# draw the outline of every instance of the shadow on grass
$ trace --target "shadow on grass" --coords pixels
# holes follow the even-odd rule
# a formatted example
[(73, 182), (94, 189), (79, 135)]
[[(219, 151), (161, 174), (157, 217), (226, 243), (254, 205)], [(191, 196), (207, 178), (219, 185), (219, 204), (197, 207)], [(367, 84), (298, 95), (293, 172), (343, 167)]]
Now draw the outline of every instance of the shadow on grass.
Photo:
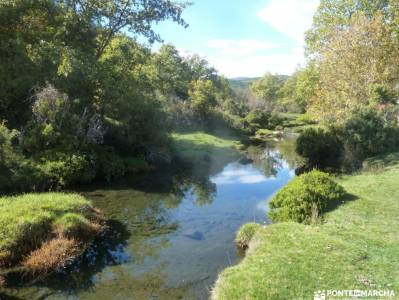
[(363, 169), (367, 171), (376, 171), (384, 169), (384, 168), (397, 165), (399, 160), (399, 152), (394, 152), (396, 153), (392, 153), (380, 155), (369, 158), (366, 159), (363, 163)]
[(354, 201), (360, 198), (352, 194), (346, 193), (342, 198), (335, 201), (330, 201), (327, 206), (324, 210), (324, 213), (330, 212), (336, 209), (340, 206), (343, 205), (348, 202)]

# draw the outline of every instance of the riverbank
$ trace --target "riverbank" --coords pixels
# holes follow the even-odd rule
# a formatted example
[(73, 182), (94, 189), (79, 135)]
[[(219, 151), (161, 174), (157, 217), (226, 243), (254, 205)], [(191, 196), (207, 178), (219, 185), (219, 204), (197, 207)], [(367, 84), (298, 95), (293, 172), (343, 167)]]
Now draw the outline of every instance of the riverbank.
[(340, 177), (339, 182), (350, 195), (342, 205), (327, 214), (322, 224), (313, 226), (287, 222), (270, 225), (259, 230), (250, 243), (245, 258), (240, 264), (227, 268), (220, 274), (212, 293), (212, 299), (310, 299), (318, 290), (393, 290), (397, 296), (399, 292), (399, 237), (397, 233), (399, 229), (399, 208), (397, 183), (399, 179), (399, 160), (391, 160), (398, 155), (388, 155), (375, 161), (369, 160), (368, 165), (372, 166), (355, 175)]
[(221, 137), (207, 133), (198, 131), (199, 132), (185, 133), (176, 133), (172, 135), (172, 147), (174, 155), (178, 162), (191, 165), (192, 167), (218, 170), (223, 165), (240, 157), (240, 150), (243, 146), (239, 141), (237, 137), (229, 136)]
[(99, 234), (104, 228), (99, 212), (93, 208), (88, 200), (81, 196), (75, 194), (53, 193), (44, 193), (40, 194), (28, 194), (12, 197), (0, 197), (0, 285), (7, 285), (10, 278), (15, 279), (19, 282), (24, 281), (28, 282), (40, 278), (44, 278), (53, 272), (66, 266), (85, 251), (95, 236)]

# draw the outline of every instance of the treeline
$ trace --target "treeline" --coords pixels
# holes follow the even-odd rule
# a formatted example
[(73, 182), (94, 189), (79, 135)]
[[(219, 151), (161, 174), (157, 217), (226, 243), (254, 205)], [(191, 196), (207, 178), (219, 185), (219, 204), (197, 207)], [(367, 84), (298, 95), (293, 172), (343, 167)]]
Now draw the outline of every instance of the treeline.
[(315, 15), (312, 28), (307, 32), (306, 45), (308, 64), (301, 72), (306, 72), (311, 75), (312, 80), (306, 80), (304, 85), (307, 92), (306, 105), (309, 114), (319, 121), (323, 128), (305, 131), (298, 141), (298, 152), (307, 158), (310, 165), (323, 168), (329, 168), (339, 165), (349, 170), (361, 166), (362, 160), (366, 157), (399, 149), (398, 109), (399, 87), (399, 2), (395, 0), (372, 1), (368, 0), (322, 0)]
[(306, 34), (306, 49), (307, 63), (290, 76), (268, 74), (253, 83), (245, 93), (252, 110), (247, 117), (256, 120), (267, 120), (262, 116), (267, 112), (306, 112), (306, 119), (318, 121), (320, 128), (311, 128), (304, 132), (298, 141), (298, 152), (307, 158), (310, 167), (327, 168), (343, 167), (349, 169), (360, 167), (363, 159), (369, 156), (399, 149), (398, 109), (399, 91), (399, 2), (395, 0), (372, 1), (368, 0), (322, 0), (314, 18), (312, 27)]
[(187, 25), (180, 16), (185, 6), (171, 1), (89, 0), (9, 0), (0, 2), (0, 117), (0, 191), (40, 190), (87, 182), (100, 178), (108, 180), (128, 172), (147, 168), (149, 164), (156, 164), (170, 161), (169, 133), (175, 129), (211, 129), (218, 126), (241, 127), (235, 117), (240, 111), (240, 107), (233, 101), (233, 94), (226, 79), (222, 78), (205, 60), (197, 56), (182, 57), (172, 45), (164, 45), (157, 53), (152, 53), (149, 47), (136, 41), (134, 37), (138, 35), (146, 37), (150, 42), (162, 40), (151, 28), (153, 23), (168, 19), (174, 21), (183, 26)]

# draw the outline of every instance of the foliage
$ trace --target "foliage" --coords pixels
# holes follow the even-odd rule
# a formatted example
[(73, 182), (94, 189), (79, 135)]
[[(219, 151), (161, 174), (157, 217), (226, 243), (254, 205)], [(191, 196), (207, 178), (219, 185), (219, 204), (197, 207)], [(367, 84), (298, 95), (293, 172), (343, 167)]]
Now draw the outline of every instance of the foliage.
[(341, 157), (343, 150), (343, 145), (341, 140), (337, 134), (332, 130), (328, 130), (320, 128), (307, 128), (299, 136), (296, 142), (296, 152), (307, 160), (307, 163), (312, 167), (324, 168), (337, 166)]
[(199, 80), (194, 82), (193, 82), (191, 87), (189, 91), (189, 95), (193, 110), (197, 115), (200, 120), (206, 120), (213, 109), (217, 102), (215, 95), (215, 88), (213, 83), (209, 80)]
[(256, 223), (245, 223), (239, 230), (236, 236), (235, 241), (236, 244), (239, 248), (244, 249), (248, 248), (250, 242), (255, 234), (258, 230), (258, 229), (262, 227), (260, 224)]
[(336, 209), (325, 215), (325, 222), (317, 226), (309, 226), (292, 222), (272, 224), (258, 231), (244, 259), (239, 264), (225, 269), (219, 276), (212, 293), (212, 299), (305, 299), (314, 297), (314, 292), (321, 289), (328, 289), (332, 286), (339, 286), (343, 289), (368, 289), (372, 286), (381, 286), (381, 289), (399, 290), (398, 263), (396, 259), (399, 248), (398, 238), (399, 222), (398, 218), (399, 208), (397, 183), (399, 179), (398, 160), (391, 162), (390, 167), (381, 169), (378, 173), (365, 172), (350, 176), (346, 176), (339, 181), (348, 193), (352, 195), (353, 201), (347, 201)]
[(269, 203), (270, 208), (269, 217), (273, 222), (292, 221), (303, 223), (307, 223), (314, 221), (322, 215), (329, 204), (340, 199), (344, 194), (343, 188), (332, 180), (328, 174), (317, 170), (312, 171), (301, 175), (295, 178), (277, 193)]
[(390, 120), (385, 118), (383, 113), (370, 108), (363, 108), (358, 111), (353, 113), (343, 126), (342, 132), (342, 136), (347, 154), (354, 164), (361, 162), (364, 158), (378, 154), (395, 150), (398, 146), (399, 128), (397, 127), (396, 120)]
[[(161, 89), (154, 67), (158, 62), (148, 48), (137, 43), (132, 36), (145, 36), (150, 42), (162, 39), (152, 30), (153, 23), (169, 19), (181, 25), (186, 26), (181, 14), (186, 4), (169, 1), (140, 1), (90, 0), (86, 1), (10, 0), (0, 3), (0, 37), (3, 42), (0, 47), (0, 117), (10, 128), (19, 130), (17, 142), (13, 142), (13, 164), (7, 157), (7, 166), (1, 166), (3, 174), (10, 177), (9, 184), (0, 178), (2, 190), (19, 190), (21, 185), (25, 185), (26, 189), (43, 189), (68, 185), (92, 180), (96, 176), (113, 177), (119, 165), (107, 168), (101, 173), (97, 167), (103, 163), (94, 160), (107, 152), (121, 156), (120, 160), (135, 158), (153, 163), (167, 155), (169, 126), (164, 107), (157, 97), (156, 89)], [(193, 64), (203, 68), (202, 62), (193, 60)], [(189, 78), (186, 89), (186, 95), (191, 80), (190, 76), (181, 75)], [(174, 65), (175, 73), (180, 73), (180, 69)], [(120, 173), (133, 168), (126, 166)], [(187, 65), (186, 70), (195, 72)], [(7, 156), (11, 153), (8, 145)]]
[(251, 90), (264, 101), (270, 103), (274, 103), (277, 99), (279, 90), (282, 86), (285, 80), (285, 77), (268, 73), (263, 76), (263, 77), (251, 84)]
[[(388, 22), (392, 17), (386, 16), (399, 11), (396, 4), (389, 5), (387, 1), (342, 1), (334, 2), (324, 1), (315, 17), (316, 32), (321, 32), (322, 37), (317, 37), (318, 42), (309, 41), (308, 45), (318, 52), (314, 57), (315, 63), (318, 67), (319, 77), (315, 94), (310, 100), (310, 111), (322, 122), (331, 124), (345, 121), (353, 111), (357, 111), (361, 107), (370, 106), (377, 109), (379, 105), (386, 105), (395, 101), (398, 96), (398, 70), (396, 62), (399, 58), (399, 41), (397, 37), (398, 28), (394, 26), (394, 22)], [(349, 10), (350, 18), (346, 15)]]
[(322, 0), (314, 16), (313, 21), (312, 28), (307, 32), (306, 37), (307, 51), (309, 55), (315, 55), (324, 44), (328, 42), (332, 28), (343, 28), (350, 24), (353, 16), (357, 13), (361, 13), (369, 19), (371, 19), (378, 14), (382, 14), (385, 22), (394, 26), (399, 25), (397, 17), (398, 9), (397, 4), (395, 0), (381, 0), (377, 1), (369, 0)]
[(94, 145), (102, 143), (104, 134), (102, 122), (97, 115), (90, 116), (86, 110), (80, 116), (72, 111), (72, 103), (66, 94), (62, 94), (50, 84), (37, 92), (34, 96), (35, 99), (32, 108), (32, 118), (24, 130), (23, 149), (30, 153), (35, 153), (43, 151), (50, 148), (59, 147), (65, 151), (68, 150), (73, 151), (80, 148), (84, 145)]

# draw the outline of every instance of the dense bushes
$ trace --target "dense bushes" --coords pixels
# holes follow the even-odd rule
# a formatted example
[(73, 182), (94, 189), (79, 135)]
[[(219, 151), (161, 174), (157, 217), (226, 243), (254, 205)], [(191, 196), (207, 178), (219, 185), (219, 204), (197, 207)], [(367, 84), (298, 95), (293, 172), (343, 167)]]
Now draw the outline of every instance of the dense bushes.
[(399, 129), (396, 123), (395, 117), (387, 117), (386, 112), (382, 111), (379, 112), (371, 108), (364, 108), (353, 114), (347, 121), (346, 121), (341, 130), (341, 136), (346, 148), (346, 152), (350, 159), (360, 161), (367, 157), (386, 152), (396, 150), (399, 145)]
[(273, 222), (286, 221), (304, 222), (308, 223), (320, 217), (329, 203), (336, 201), (344, 195), (344, 190), (341, 186), (334, 182), (328, 174), (317, 170), (314, 170), (310, 172), (299, 176), (295, 178), (275, 195), (273, 199), (269, 203), (270, 208), (269, 217)]
[(352, 114), (341, 126), (322, 128), (310, 128), (302, 132), (297, 141), (296, 149), (297, 153), (307, 159), (308, 167), (316, 167), (324, 169), (329, 168), (342, 168), (350, 170), (360, 167), (363, 160), (367, 157), (392, 151), (397, 151), (399, 144), (399, 129), (396, 122), (395, 116), (389, 108), (378, 110), (371, 108), (362, 108)]
[(337, 135), (331, 131), (320, 128), (309, 128), (302, 133), (298, 138), (296, 144), (296, 149), (297, 153), (306, 159), (308, 164), (312, 167), (325, 168), (325, 167), (336, 166), (341, 155), (342, 150), (343, 146), (341, 141)]

